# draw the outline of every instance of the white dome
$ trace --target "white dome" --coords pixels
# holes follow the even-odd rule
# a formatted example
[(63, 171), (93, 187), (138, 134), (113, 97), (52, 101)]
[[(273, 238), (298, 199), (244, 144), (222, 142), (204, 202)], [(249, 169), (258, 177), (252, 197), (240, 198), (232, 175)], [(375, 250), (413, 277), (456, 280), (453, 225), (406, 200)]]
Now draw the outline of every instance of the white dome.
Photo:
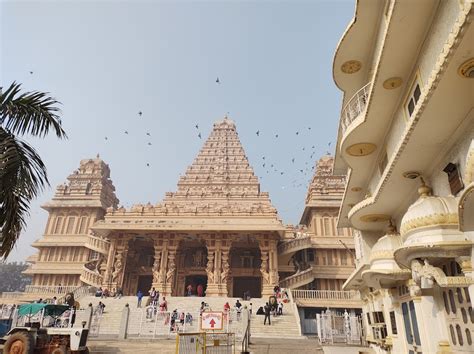
[(408, 209), (401, 221), (401, 226), (400, 228), (401, 234), (404, 238), (418, 229), (433, 226), (441, 226), (445, 228), (458, 228), (459, 221), (458, 212), (458, 203), (456, 198), (452, 196), (440, 197), (430, 195), (431, 189), (424, 185), (419, 188), (420, 197)]
[(401, 236), (397, 233), (393, 232), (389, 232), (378, 240), (374, 245), (371, 250), (370, 259), (371, 262), (375, 260), (385, 259), (387, 260), (394, 259), (394, 251), (402, 245), (402, 241)]

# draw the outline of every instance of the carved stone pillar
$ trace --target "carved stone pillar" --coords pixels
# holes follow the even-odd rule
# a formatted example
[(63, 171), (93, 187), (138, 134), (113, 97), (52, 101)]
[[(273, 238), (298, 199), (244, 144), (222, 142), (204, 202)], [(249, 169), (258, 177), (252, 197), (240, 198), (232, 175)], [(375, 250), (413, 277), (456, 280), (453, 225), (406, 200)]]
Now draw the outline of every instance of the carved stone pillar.
[(154, 239), (154, 262), (152, 268), (153, 280), (152, 285), (155, 289), (160, 291), (160, 293), (163, 293), (164, 287), (164, 281), (163, 283), (164, 278), (162, 272), (162, 268), (161, 261), (162, 263), (163, 244), (162, 240), (158, 239)]
[(112, 275), (114, 264), (116, 249), (117, 240), (118, 239), (115, 238), (111, 239), (109, 248), (108, 253), (106, 267), (104, 274), (103, 272), (102, 287), (105, 288), (110, 288), (111, 286), (112, 279)]
[(220, 286), (220, 295), (223, 296), (229, 296), (228, 292), (229, 288), (229, 283), (231, 280), (230, 268), (229, 259), (230, 247), (226, 247), (221, 249), (221, 263)]
[(261, 263), (260, 270), (262, 278), (262, 297), (269, 296), (273, 294), (273, 290), (274, 284), (271, 283), (270, 270), (269, 262), (270, 254), (270, 240), (266, 239), (260, 239), (259, 244), (261, 256)]
[(216, 247), (216, 240), (206, 239), (207, 255), (207, 263), (206, 267), (207, 279), (207, 283), (206, 296), (219, 296), (219, 283), (218, 285), (219, 279), (217, 278), (216, 269), (217, 269), (216, 264), (218, 254)]
[(174, 286), (175, 286), (176, 264), (176, 257), (177, 249), (176, 247), (168, 248), (167, 257), (168, 255), (166, 271), (164, 282), (164, 286), (162, 291), (163, 295), (168, 296), (172, 295)]
[[(471, 257), (474, 257), (474, 256), (464, 256), (462, 257), (457, 257), (456, 260), (460, 267), (465, 277), (469, 278), (474, 281), (474, 269), (472, 259)], [(472, 284), (468, 286), (468, 290), (470, 298), (474, 300), (474, 284)], [(473, 248), (472, 255), (474, 255), (474, 246)]]
[(124, 272), (125, 270), (128, 252), (129, 244), (129, 238), (125, 238), (117, 241), (116, 247), (116, 251), (111, 279), (110, 286), (109, 290), (111, 290), (124, 287), (123, 286)]
[(269, 265), (270, 283), (274, 286), (279, 284), (278, 265), (278, 256), (277, 245), (278, 241), (276, 240), (271, 240), (269, 246), (270, 244), (269, 255)]

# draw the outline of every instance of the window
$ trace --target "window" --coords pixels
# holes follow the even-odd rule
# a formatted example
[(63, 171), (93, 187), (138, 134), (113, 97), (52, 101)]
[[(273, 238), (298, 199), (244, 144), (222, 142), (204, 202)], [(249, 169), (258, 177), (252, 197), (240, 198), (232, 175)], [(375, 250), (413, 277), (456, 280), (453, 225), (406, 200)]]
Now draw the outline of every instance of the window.
[(81, 234), (85, 234), (86, 232), (87, 222), (88, 218), (86, 216), (82, 216), (84, 217), (81, 217), (80, 224), (79, 233)]
[(314, 262), (315, 259), (314, 254), (314, 250), (312, 249), (308, 249), (307, 252), (307, 261), (310, 262)]
[(420, 346), (421, 344), (418, 328), (416, 313), (414, 307), (414, 303), (412, 299), (411, 301), (402, 303), (402, 310), (404, 322), (405, 330), (407, 341), (409, 345), (415, 345)]
[(407, 110), (408, 116), (411, 117), (415, 110), (417, 104), (421, 95), (421, 88), (419, 83), (417, 79), (414, 84), (411, 92), (408, 98), (406, 106)]
[(398, 334), (396, 322), (395, 312), (394, 311), (390, 311), (390, 319), (392, 334), (394, 335)]
[(88, 195), (92, 194), (92, 188), (91, 183), (87, 183), (85, 194)]

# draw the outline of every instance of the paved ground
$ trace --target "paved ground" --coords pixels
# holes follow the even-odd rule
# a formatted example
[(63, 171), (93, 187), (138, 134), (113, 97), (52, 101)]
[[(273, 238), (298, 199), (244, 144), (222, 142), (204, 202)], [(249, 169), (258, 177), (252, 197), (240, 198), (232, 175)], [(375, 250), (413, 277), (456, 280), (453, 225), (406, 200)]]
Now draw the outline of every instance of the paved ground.
[[(174, 339), (161, 339), (152, 341), (136, 341), (132, 340), (122, 341), (89, 341), (89, 346), (91, 354), (132, 353), (141, 354), (147, 353), (174, 354), (176, 349), (176, 343)], [(260, 354), (272, 354), (276, 353), (280, 354), (294, 354), (298, 353), (317, 354), (323, 354), (324, 352), (316, 340), (310, 339), (293, 339), (289, 340), (281, 339), (271, 339), (255, 338), (251, 347), (251, 353)], [(240, 354), (240, 347), (237, 347), (235, 352)]]

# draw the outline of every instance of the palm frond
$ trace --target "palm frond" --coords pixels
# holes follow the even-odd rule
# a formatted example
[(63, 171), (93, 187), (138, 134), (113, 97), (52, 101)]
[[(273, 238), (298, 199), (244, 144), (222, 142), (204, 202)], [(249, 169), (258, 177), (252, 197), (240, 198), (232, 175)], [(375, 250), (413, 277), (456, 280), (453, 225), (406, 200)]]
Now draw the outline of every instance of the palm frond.
[(47, 177), (46, 168), (40, 157), (33, 148), (26, 143), (20, 140), (10, 132), (0, 127), (0, 258), (6, 258), (11, 251), (17, 240), (21, 232), (26, 225), (26, 219), (29, 214), (29, 203), (34, 198), (49, 184)]
[(14, 134), (21, 134), (19, 135), (30, 134), (35, 136), (44, 137), (48, 132), (52, 128), (58, 138), (67, 138), (66, 134), (61, 125), (61, 121), (59, 116), (60, 110), (56, 105), (61, 104), (46, 93), (37, 91), (20, 93), (21, 85), (13, 82), (4, 92), (0, 91), (0, 125), (3, 125), (6, 129)]

